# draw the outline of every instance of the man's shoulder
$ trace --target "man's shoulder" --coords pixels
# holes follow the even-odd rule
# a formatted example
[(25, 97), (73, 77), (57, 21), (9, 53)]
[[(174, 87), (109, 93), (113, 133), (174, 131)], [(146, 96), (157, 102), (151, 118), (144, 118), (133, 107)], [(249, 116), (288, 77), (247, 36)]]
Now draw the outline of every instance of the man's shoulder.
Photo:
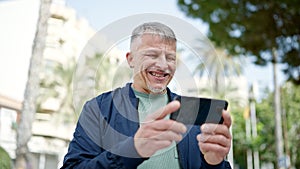
[(180, 95), (172, 91), (168, 88), (167, 87), (167, 92), (169, 96), (170, 100), (174, 100), (174, 98), (180, 96)]
[(102, 93), (97, 96), (94, 97), (86, 101), (86, 102), (83, 109), (86, 112), (100, 112), (104, 113), (105, 112), (109, 112), (111, 106), (109, 106), (118, 100), (116, 95), (120, 95), (116, 93), (120, 93), (126, 86), (122, 87), (116, 88), (115, 89), (108, 91)]
[(131, 83), (127, 83), (126, 85), (112, 89), (113, 90), (106, 91), (93, 98), (94, 99), (101, 102), (106, 100), (110, 100), (115, 97), (120, 97), (120, 95), (128, 95), (126, 94), (130, 95), (130, 87)]

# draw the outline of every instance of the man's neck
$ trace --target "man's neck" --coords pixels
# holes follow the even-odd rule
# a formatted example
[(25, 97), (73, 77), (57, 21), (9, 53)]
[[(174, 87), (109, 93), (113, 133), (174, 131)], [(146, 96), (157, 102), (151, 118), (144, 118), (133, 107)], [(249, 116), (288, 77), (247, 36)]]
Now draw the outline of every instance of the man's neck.
[(167, 91), (165, 88), (163, 91), (159, 92), (153, 92), (149, 89), (142, 89), (144, 88), (141, 89), (135, 86), (134, 82), (131, 86), (132, 88), (133, 89), (138, 92), (147, 94), (152, 95), (163, 95), (167, 93)]

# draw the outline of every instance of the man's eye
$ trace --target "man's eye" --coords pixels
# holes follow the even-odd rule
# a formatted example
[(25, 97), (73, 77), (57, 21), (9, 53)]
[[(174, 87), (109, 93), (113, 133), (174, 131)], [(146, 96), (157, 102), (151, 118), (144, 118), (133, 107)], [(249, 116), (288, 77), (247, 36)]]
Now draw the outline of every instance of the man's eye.
[(145, 56), (153, 58), (156, 58), (158, 56), (154, 54), (145, 54)]
[(170, 61), (176, 61), (176, 57), (174, 56), (167, 56), (167, 60)]

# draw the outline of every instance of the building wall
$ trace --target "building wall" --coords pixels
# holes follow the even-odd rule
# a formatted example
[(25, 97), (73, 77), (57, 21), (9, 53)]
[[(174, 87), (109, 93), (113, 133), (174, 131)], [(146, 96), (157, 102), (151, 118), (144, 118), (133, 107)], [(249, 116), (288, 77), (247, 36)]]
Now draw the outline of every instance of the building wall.
[[(0, 1), (0, 18), (1, 22), (0, 35), (1, 54), (0, 61), (0, 65), (1, 69), (0, 74), (1, 79), (0, 88), (0, 95), (7, 95), (20, 104), (23, 98), (32, 46), (33, 41), (36, 29), (36, 25), (38, 16), (39, 0), (15, 0), (13, 1)], [(62, 64), (67, 64), (70, 58), (74, 58), (75, 60), (79, 57), (82, 50), (88, 41), (95, 32), (86, 20), (77, 16), (75, 10), (65, 6), (64, 0), (54, 0), (51, 9), (51, 17), (48, 22), (48, 34), (46, 38), (46, 48), (44, 52), (44, 71), (49, 67), (45, 65), (52, 65), (50, 63), (56, 62)], [(35, 123), (34, 121), (32, 131), (33, 135), (28, 145), (30, 150), (34, 156), (34, 167), (41, 169), (52, 168), (57, 168), (65, 153), (74, 130), (74, 125), (66, 127), (62, 125), (55, 125), (52, 114), (45, 114), (37, 113)], [(18, 114), (22, 107), (18, 107), (18, 111), (10, 105), (4, 105), (0, 103), (0, 144), (9, 154), (12, 159), (15, 159), (16, 139), (16, 127)], [(47, 106), (54, 108), (57, 103), (54, 101)]]
[[(46, 41), (46, 47), (44, 51), (43, 70), (41, 73), (41, 77), (46, 76), (46, 78), (50, 78), (47, 73), (53, 69), (55, 64), (68, 65), (71, 59), (76, 61), (80, 55), (81, 51), (95, 32), (84, 18), (78, 18), (74, 9), (65, 6), (64, 1), (60, 0), (61, 1), (54, 0), (50, 10), (51, 16), (48, 21), (48, 27)], [(34, 166), (43, 169), (58, 168), (67, 150), (68, 144), (72, 137), (75, 128), (75, 124), (66, 125), (58, 122), (60, 114), (56, 113), (58, 110), (58, 105), (65, 100), (59, 100), (62, 98), (50, 98), (43, 101), (44, 103), (42, 108), (46, 108), (50, 113), (45, 112), (41, 113), (37, 112), (32, 131), (33, 135), (28, 145), (30, 150), (34, 156)], [(57, 92), (65, 92), (63, 89)]]
[(17, 156), (15, 154), (16, 144), (16, 130), (17, 118), (17, 111), (12, 109), (1, 107), (0, 108), (0, 146), (6, 150), (11, 158), (13, 159)]

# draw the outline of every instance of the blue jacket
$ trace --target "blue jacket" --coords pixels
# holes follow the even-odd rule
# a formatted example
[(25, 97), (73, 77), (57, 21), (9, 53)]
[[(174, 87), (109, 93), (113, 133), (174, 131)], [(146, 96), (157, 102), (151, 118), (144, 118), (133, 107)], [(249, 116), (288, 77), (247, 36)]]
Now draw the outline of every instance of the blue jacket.
[[(138, 100), (130, 86), (132, 85), (129, 82), (125, 87), (116, 89), (112, 91), (102, 94), (92, 99), (85, 104), (79, 118), (73, 138), (69, 145), (68, 153), (65, 156), (63, 165), (60, 169), (96, 169), (121, 168), (134, 169), (146, 159), (139, 156), (134, 146), (133, 137), (139, 127), (138, 114), (137, 110), (138, 104)], [(188, 131), (184, 136), (182, 141), (177, 144), (178, 155), (181, 168), (186, 169), (204, 169), (208, 168), (215, 169), (223, 169), (231, 168), (229, 163), (225, 160), (218, 165), (212, 166), (206, 163), (204, 159), (203, 154), (199, 151), (198, 144), (196, 137), (200, 132), (200, 126), (189, 126)], [(168, 94), (170, 101), (177, 95), (168, 89)]]

